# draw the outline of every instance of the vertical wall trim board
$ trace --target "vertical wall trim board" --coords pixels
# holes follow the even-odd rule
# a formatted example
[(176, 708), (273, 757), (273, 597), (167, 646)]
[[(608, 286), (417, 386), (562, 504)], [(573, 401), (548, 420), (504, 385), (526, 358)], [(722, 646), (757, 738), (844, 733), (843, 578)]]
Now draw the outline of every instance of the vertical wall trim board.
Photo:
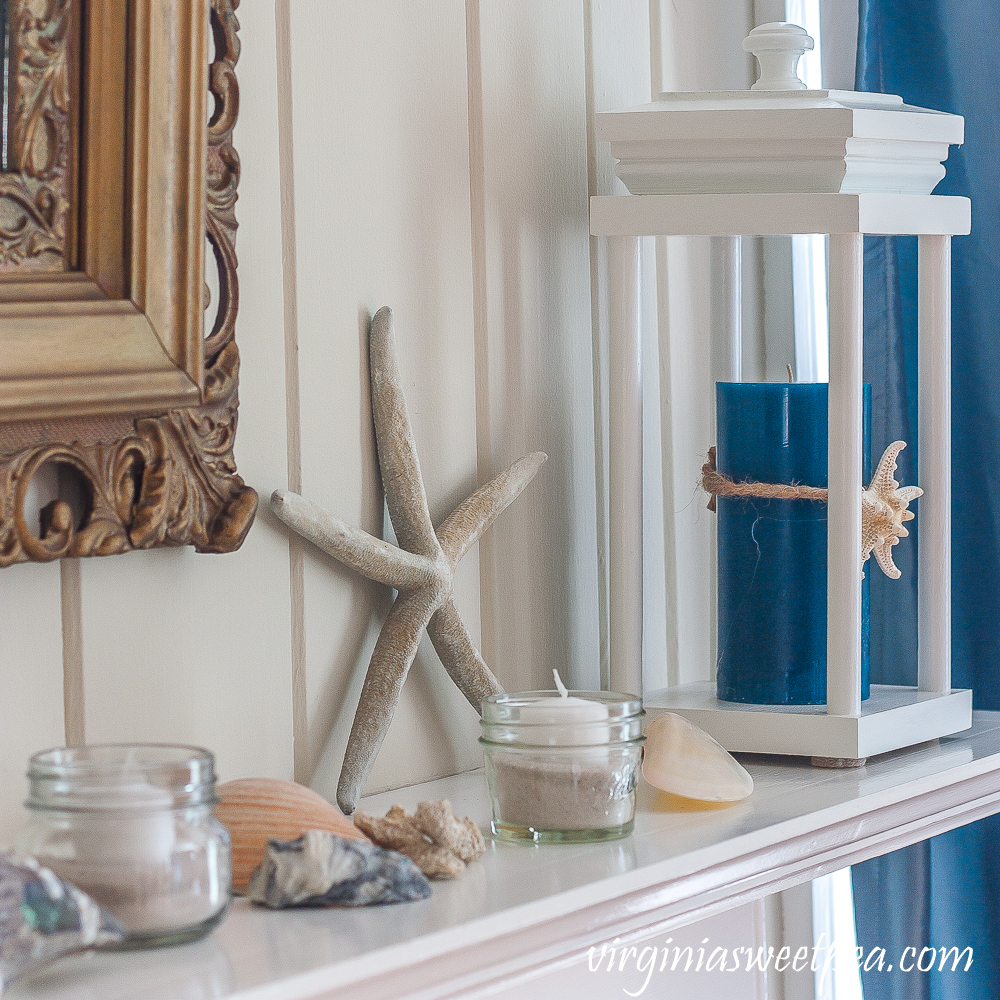
[[(610, 669), (608, 608), (607, 509), (606, 403), (605, 388), (607, 377), (607, 368), (602, 333), (607, 324), (601, 320), (604, 312), (602, 290), (606, 264), (602, 268), (603, 250), (599, 237), (590, 236), (590, 260), (592, 331), (592, 354), (594, 397), (594, 451), (597, 513), (597, 546), (600, 680), (602, 690), (610, 689), (611, 674)], [(595, 98), (594, 93), (593, 0), (584, 0), (584, 34), (586, 77), (586, 103), (588, 158), (588, 191), (591, 196), (599, 193), (599, 175), (594, 127)]]
[[(466, 0), (466, 42), (468, 89), (468, 116), (473, 307), (475, 353), (477, 473), (479, 483), (486, 483), (497, 471), (492, 466), (487, 289), (486, 219), (481, 24), (479, 0)], [(481, 652), (484, 659), (490, 666), (496, 663), (495, 585), (496, 573), (493, 533), (490, 529), (479, 541)]]
[[(284, 323), (288, 489), (300, 493), (302, 486), (300, 386), (299, 379), (297, 287), (293, 133), (292, 128), (292, 90), (290, 0), (276, 0), (275, 12), (279, 115), (278, 119)], [(302, 541), (289, 537), (289, 562), (291, 615), (291, 671), (294, 774), (297, 781), (308, 785), (311, 778), (309, 760), (304, 606), (304, 561)]]
[[(662, 542), (662, 608), (664, 616), (662, 665), (663, 676), (649, 678), (650, 687), (677, 685), (680, 680), (680, 657), (678, 607), (678, 593), (679, 581), (677, 543), (674, 421), (671, 408), (673, 400), (669, 324), (668, 238), (656, 237), (652, 239), (654, 252), (654, 323), (656, 328), (657, 400), (660, 458), (659, 476), (660, 526)], [(658, 100), (665, 88), (665, 54), (664, 21), (660, 0), (649, 0), (649, 50), (650, 100)], [(648, 461), (651, 456), (647, 453), (643, 460)]]
[(676, 515), (678, 511), (675, 469), (672, 405), (671, 358), (668, 318), (669, 310), (668, 237), (656, 237), (656, 293), (659, 330), (658, 360), (659, 368), (659, 407), (662, 456), (661, 472), (664, 582), (666, 684), (671, 687), (680, 683), (680, 662), (678, 608), (678, 591), (680, 580), (678, 564)]
[(63, 678), (65, 741), (68, 746), (85, 744), (85, 717), (82, 636), (82, 605), (80, 563), (78, 559), (63, 559), (60, 563), (60, 585), (62, 628)]
[(650, 0), (649, 7), (649, 40), (650, 80), (651, 100), (658, 100), (664, 88), (663, 83), (664, 79), (663, 22), (659, 0)]

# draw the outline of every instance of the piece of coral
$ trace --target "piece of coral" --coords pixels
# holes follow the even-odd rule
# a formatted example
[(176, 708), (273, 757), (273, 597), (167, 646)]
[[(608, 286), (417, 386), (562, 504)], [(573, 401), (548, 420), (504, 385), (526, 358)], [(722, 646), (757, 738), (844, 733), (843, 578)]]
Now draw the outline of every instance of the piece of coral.
[(418, 804), (415, 814), (411, 815), (400, 806), (394, 805), (385, 817), (377, 817), (358, 809), (354, 815), (354, 824), (376, 844), (399, 852), (412, 859), (424, 874), (431, 878), (446, 879), (455, 878), (464, 871), (466, 864), (483, 856), (486, 847), (483, 835), (472, 819), (457, 817), (447, 799), (437, 802), (424, 801)]
[(436, 802), (424, 801), (418, 804), (415, 814), (415, 821), (425, 835), (438, 845), (450, 851), (467, 863), (477, 860), (484, 855), (486, 848), (485, 840), (477, 824), (470, 817), (458, 818), (447, 799)]

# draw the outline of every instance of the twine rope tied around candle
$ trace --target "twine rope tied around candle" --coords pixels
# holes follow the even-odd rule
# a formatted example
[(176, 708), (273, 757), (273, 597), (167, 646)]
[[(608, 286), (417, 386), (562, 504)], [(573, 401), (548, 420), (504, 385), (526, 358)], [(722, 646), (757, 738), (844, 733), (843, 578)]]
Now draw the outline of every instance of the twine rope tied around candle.
[[(917, 486), (901, 487), (894, 477), (897, 456), (907, 445), (897, 440), (886, 448), (868, 488), (862, 491), (861, 502), (862, 526), (862, 565), (873, 552), (883, 573), (894, 580), (900, 578), (901, 573), (892, 560), (891, 548), (909, 534), (903, 523), (915, 516), (907, 507), (911, 501), (922, 495), (923, 491)], [(702, 468), (701, 486), (710, 496), (707, 508), (716, 511), (716, 496), (773, 499), (801, 499), (828, 502), (828, 489), (796, 484), (774, 484), (751, 481), (737, 482), (718, 472), (716, 466), (716, 449), (713, 445), (709, 450), (708, 459)]]
[(735, 482), (717, 471), (716, 462), (716, 449), (714, 445), (709, 449), (707, 462), (702, 466), (702, 476), (701, 485), (704, 491), (710, 495), (708, 510), (716, 511), (716, 496), (741, 497), (755, 497), (771, 499), (803, 499), (826, 502), (828, 498), (828, 489), (794, 484), (773, 484), (754, 481)]

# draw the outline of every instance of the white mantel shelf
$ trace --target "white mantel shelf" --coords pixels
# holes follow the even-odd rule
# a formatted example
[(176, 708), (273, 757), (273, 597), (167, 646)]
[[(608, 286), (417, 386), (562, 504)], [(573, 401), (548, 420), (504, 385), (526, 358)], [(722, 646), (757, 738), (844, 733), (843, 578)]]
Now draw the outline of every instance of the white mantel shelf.
[[(431, 900), (384, 908), (266, 912), (239, 900), (222, 926), (207, 941), (149, 953), (89, 956), (63, 960), (10, 989), (9, 1000), (177, 1000), (181, 999), (288, 1000), (472, 997), (582, 960), (591, 944), (661, 932), (1000, 811), (1000, 713), (978, 713), (969, 733), (877, 758), (858, 770), (820, 770), (790, 759), (745, 758), (757, 784), (752, 798), (733, 807), (697, 809), (642, 786), (635, 833), (611, 844), (538, 847), (491, 843), (487, 855), (456, 882), (435, 884)], [(488, 804), (483, 773), (478, 771), (371, 797), (364, 804), (369, 811), (384, 811), (396, 801), (411, 809), (421, 799), (450, 798), (457, 811), (487, 825)]]

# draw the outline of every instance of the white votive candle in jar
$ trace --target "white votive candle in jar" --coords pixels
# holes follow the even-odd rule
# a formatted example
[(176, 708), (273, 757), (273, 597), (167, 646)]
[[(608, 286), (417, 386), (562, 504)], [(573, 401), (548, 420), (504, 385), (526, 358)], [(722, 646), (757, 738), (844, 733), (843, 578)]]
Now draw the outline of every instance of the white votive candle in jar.
[(30, 794), (26, 804), (32, 817), (16, 839), (17, 854), (31, 857), (87, 893), (118, 920), (127, 933), (125, 948), (177, 943), (205, 935), (224, 916), (232, 889), (229, 834), (214, 817), (215, 789), (214, 759), (208, 751), (192, 747), (146, 744), (67, 747), (36, 754), (29, 763)]
[(643, 743), (641, 701), (634, 696), (602, 692), (568, 692), (554, 671), (558, 693), (540, 692), (495, 695), (484, 699), (481, 738), (491, 803), (493, 833), (505, 840), (529, 840), (540, 843), (601, 841), (626, 836), (633, 827), (635, 804), (635, 775)]
[(573, 746), (603, 745), (609, 742), (608, 706), (602, 702), (570, 695), (562, 681), (557, 670), (552, 670), (558, 695), (527, 702), (520, 707), (519, 725), (537, 727), (529, 731), (536, 745)]

